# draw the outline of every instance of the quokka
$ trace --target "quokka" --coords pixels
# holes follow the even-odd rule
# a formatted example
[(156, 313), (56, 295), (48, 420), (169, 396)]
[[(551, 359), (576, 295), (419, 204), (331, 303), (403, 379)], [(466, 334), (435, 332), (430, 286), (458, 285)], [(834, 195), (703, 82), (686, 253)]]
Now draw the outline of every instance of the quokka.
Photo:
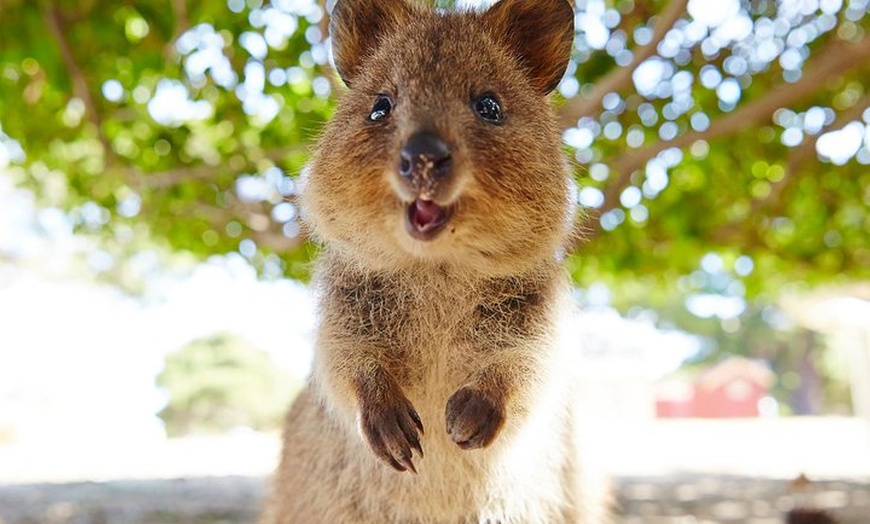
[(571, 178), (561, 148), (561, 134), (548, 98), (567, 68), (574, 34), (574, 11), (568, 0), (502, 0), (484, 12), (444, 12), (397, 0), (337, 0), (330, 26), (336, 68), (348, 88), (322, 136), (301, 195), (304, 217), (323, 247), (314, 272), (320, 319), (313, 376), (287, 416), (282, 456), (262, 520), (267, 524), (538, 524), (600, 524), (607, 521), (596, 497), (585, 490), (570, 407), (570, 380), (557, 337), (557, 320), (567, 301), (567, 282), (558, 254), (572, 228)]

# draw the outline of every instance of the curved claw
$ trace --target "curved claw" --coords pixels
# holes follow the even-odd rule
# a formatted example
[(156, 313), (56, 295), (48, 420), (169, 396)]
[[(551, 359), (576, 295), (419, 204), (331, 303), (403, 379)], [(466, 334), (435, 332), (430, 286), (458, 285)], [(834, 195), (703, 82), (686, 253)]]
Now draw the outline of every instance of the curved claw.
[(411, 459), (411, 455), (409, 452), (408, 455), (401, 457), (399, 461), (407, 470), (417, 475), (417, 471)]
[(424, 434), (424, 428), (421, 420), (419, 416), (413, 408), (409, 407), (409, 414), (421, 434)]
[(360, 428), (363, 435), (368, 442), (376, 457), (398, 471), (409, 471), (416, 474), (417, 470), (412, 459), (414, 450), (423, 458), (423, 452), (420, 439), (423, 429), (422, 422), (410, 402), (400, 392), (393, 395), (379, 398), (379, 402), (370, 404), (361, 401), (361, 421)]
[(417, 451), (422, 458), (423, 456), (423, 452), (418, 434), (418, 429), (422, 435), (422, 426), (419, 422), (419, 418), (413, 410), (409, 408), (409, 414), (414, 423), (413, 425), (401, 417), (397, 417), (397, 421), (409, 444), (412, 449)]

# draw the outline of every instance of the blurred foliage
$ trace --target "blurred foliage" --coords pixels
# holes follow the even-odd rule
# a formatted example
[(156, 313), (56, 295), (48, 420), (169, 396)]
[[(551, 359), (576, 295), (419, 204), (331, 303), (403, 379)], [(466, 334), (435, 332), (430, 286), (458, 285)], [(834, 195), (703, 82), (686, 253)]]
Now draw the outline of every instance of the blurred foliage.
[[(578, 200), (589, 209), (584, 241), (569, 264), (578, 283), (606, 282), (626, 301), (657, 306), (669, 304), (678, 285), (682, 294), (702, 293), (709, 284), (692, 278), (704, 256), (714, 252), (739, 284), (715, 292), (729, 296), (768, 294), (790, 283), (866, 279), (870, 274), (869, 215), (870, 183), (869, 95), (865, 84), (870, 68), (868, 0), (703, 1), (579, 0), (574, 58), (556, 98), (580, 188)], [(114, 263), (100, 269), (111, 277), (130, 273), (116, 268), (145, 247), (156, 245), (197, 255), (239, 251), (266, 275), (305, 278), (313, 251), (300, 228), (294, 199), (296, 178), (307, 160), (318, 129), (330, 116), (340, 85), (329, 65), (324, 4), (308, 0), (229, 0), (225, 1), (147, 0), (119, 3), (106, 0), (0, 0), (0, 162), (19, 184), (35, 190), (44, 208), (63, 210), (77, 231), (99, 234)]]
[(168, 392), (169, 400), (158, 416), (164, 421), (168, 435), (175, 436), (196, 433), (218, 433), (238, 427), (246, 427), (258, 430), (275, 430), (279, 428), (288, 404), (301, 387), (301, 383), (289, 373), (275, 366), (268, 354), (228, 334), (220, 334), (196, 340), (167, 356), (164, 369), (157, 378), (157, 384)]

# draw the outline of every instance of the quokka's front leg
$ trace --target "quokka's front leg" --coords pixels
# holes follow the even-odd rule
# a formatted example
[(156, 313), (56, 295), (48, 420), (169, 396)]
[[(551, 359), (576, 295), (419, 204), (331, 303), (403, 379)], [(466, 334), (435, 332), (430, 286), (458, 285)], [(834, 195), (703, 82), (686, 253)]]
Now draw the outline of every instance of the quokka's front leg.
[(358, 396), (359, 422), (360, 431), (377, 457), (398, 471), (417, 472), (412, 460), (412, 453), (415, 449), (422, 458), (423, 452), (419, 439), (424, 430), (421, 420), (414, 407), (404, 394), (399, 386), (385, 369), (378, 367), (372, 374), (356, 379), (356, 392)]
[[(378, 363), (376, 350), (366, 350), (359, 345), (324, 343), (316, 361), (320, 386), (335, 413), (356, 422), (357, 429), (376, 457), (395, 470), (417, 472), (412, 460), (413, 451), (423, 454), (420, 438), (424, 430), (422, 422), (415, 408), (391, 373)], [(352, 360), (352, 365), (336, 365), (337, 361), (343, 358), (346, 364)]]
[(468, 385), (462, 387), (451, 396), (447, 403), (445, 416), (446, 420), (446, 429), (452, 440), (462, 449), (472, 449), (485, 447), (491, 443), (503, 426), (505, 419), (505, 402), (501, 394), (473, 385)]
[(530, 391), (535, 387), (533, 383), (537, 374), (533, 367), (514, 361), (518, 359), (522, 359), (522, 355), (510, 355), (505, 361), (491, 364), (472, 376), (467, 382), (455, 391), (447, 401), (445, 412), (446, 430), (450, 437), (460, 448), (469, 450), (489, 446), (496, 438), (510, 417), (521, 416), (526, 411)]
[[(400, 328), (407, 323), (405, 318), (408, 308), (402, 293), (387, 277), (356, 272), (351, 268), (336, 264), (332, 269), (333, 285), (324, 288), (323, 303), (324, 318), (320, 328), (316, 363), (318, 376), (332, 405), (343, 416), (356, 419), (359, 431), (377, 458), (398, 471), (417, 472), (411, 457), (414, 450), (422, 457), (420, 440), (424, 427), (416, 410), (405, 394), (394, 373), (402, 373), (402, 367), (408, 364), (401, 359), (402, 352), (394, 346), (404, 338)], [(392, 362), (393, 368), (387, 369), (384, 362)]]
[(542, 372), (547, 365), (549, 338), (547, 326), (553, 313), (546, 298), (553, 292), (552, 282), (509, 278), (489, 282), (485, 300), (477, 306), (474, 318), (469, 328), (471, 348), (476, 354), (470, 361), (479, 363), (467, 380), (448, 399), (445, 410), (446, 430), (452, 440), (462, 449), (474, 449), (490, 446), (510, 418), (520, 416), (527, 410), (531, 397), (542, 381)]

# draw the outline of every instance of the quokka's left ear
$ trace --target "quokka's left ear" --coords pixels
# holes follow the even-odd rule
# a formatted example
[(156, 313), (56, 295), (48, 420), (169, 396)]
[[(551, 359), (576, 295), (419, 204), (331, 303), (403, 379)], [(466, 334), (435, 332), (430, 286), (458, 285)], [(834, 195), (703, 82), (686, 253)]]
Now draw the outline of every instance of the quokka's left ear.
[(572, 5), (568, 0), (501, 0), (483, 14), (484, 24), (493, 37), (504, 42), (528, 73), (533, 84), (541, 94), (546, 94), (555, 89), (567, 68), (574, 37), (574, 13)]

